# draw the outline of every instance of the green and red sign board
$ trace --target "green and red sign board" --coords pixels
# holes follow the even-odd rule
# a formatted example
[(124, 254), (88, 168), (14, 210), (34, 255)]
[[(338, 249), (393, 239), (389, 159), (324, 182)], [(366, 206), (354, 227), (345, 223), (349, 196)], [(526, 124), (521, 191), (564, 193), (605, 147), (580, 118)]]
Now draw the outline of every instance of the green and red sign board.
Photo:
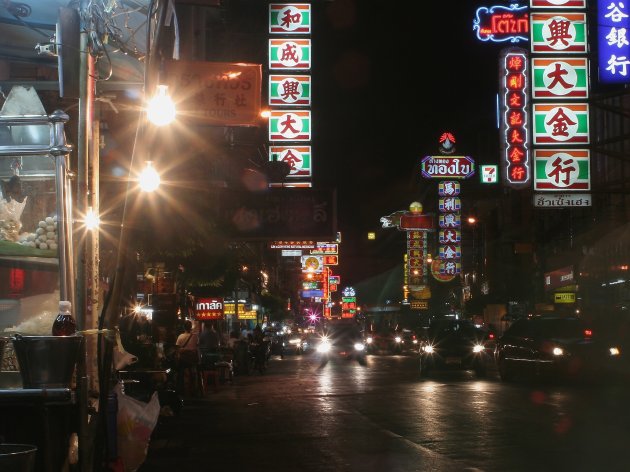
[(311, 39), (269, 39), (269, 70), (309, 70), (311, 67)]
[(281, 4), (273, 3), (269, 5), (269, 32), (272, 34), (311, 34), (311, 8), (310, 4)]
[(534, 156), (535, 173), (534, 178), (534, 190), (563, 192), (570, 191), (581, 191), (590, 190), (590, 155), (588, 149), (534, 149)]
[(534, 118), (534, 127), (533, 140), (535, 145), (554, 145), (585, 144), (589, 144), (589, 105), (586, 103), (556, 103), (550, 104), (538, 103), (534, 103), (532, 107)]
[(292, 106), (311, 106), (311, 77), (307, 75), (269, 75), (269, 105)]
[(531, 52), (547, 54), (569, 53), (588, 54), (587, 33), (587, 22), (586, 13), (548, 12), (549, 13), (530, 12), (531, 28)]
[(269, 141), (311, 141), (311, 114), (310, 110), (297, 110), (293, 111), (281, 110), (271, 110), (269, 117)]
[(530, 7), (534, 9), (542, 8), (549, 9), (586, 9), (586, 0), (530, 0)]
[(311, 177), (312, 172), (311, 159), (311, 146), (269, 146), (269, 158), (270, 162), (276, 161), (288, 164), (290, 170), (286, 178), (306, 178)]
[(588, 65), (586, 57), (582, 57), (570, 58), (572, 57), (552, 58), (536, 57), (532, 59), (532, 75), (533, 79), (532, 90), (532, 97), (535, 99), (563, 99), (572, 98), (583, 99), (588, 98)]

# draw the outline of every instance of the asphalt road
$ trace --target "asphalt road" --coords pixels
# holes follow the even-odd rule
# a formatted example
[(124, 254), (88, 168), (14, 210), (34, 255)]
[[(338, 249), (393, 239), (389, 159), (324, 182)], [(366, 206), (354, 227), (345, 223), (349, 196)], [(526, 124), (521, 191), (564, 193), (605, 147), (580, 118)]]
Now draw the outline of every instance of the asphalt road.
[(232, 385), (225, 385), (204, 398), (187, 398), (181, 415), (160, 418), (149, 445), (148, 455), (139, 472), (186, 471), (359, 471), (363, 472), (378, 471), (628, 471), (630, 466), (630, 416), (628, 405), (630, 386), (623, 382), (600, 385), (565, 385), (522, 381), (505, 384), (492, 370), (485, 379), (477, 379), (472, 372), (439, 372), (426, 379), (418, 377), (417, 358), (410, 356), (368, 356), (367, 366), (342, 359), (334, 359), (322, 368), (314, 355), (273, 358), (266, 373), (236, 377)]

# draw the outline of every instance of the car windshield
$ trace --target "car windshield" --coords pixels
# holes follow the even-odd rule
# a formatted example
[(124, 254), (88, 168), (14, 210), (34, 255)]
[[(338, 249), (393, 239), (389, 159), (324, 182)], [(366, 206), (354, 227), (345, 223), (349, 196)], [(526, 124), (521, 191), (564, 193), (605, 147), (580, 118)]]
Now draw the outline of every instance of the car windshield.
[(470, 335), (478, 332), (473, 323), (467, 320), (452, 320), (440, 320), (430, 325), (429, 330), (433, 335), (442, 336), (456, 333), (464, 335)]

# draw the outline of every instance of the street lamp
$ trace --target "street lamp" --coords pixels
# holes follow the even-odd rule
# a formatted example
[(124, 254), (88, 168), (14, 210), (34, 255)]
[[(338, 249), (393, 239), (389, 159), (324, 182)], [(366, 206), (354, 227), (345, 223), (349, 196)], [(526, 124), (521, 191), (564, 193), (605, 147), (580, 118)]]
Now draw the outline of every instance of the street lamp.
[(149, 121), (157, 126), (163, 126), (169, 124), (174, 121), (176, 114), (176, 110), (174, 102), (168, 94), (168, 87), (165, 85), (158, 85), (156, 93), (147, 103), (147, 117)]
[(142, 191), (147, 192), (151, 192), (156, 191), (160, 184), (160, 177), (157, 171), (152, 165), (152, 161), (147, 161), (145, 167), (140, 174), (138, 178), (139, 185)]

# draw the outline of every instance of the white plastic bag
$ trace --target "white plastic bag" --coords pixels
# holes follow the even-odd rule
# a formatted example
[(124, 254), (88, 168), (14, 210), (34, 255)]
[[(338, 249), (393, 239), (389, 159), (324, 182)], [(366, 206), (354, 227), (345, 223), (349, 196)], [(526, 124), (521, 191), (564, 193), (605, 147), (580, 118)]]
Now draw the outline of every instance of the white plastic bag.
[(157, 423), (160, 411), (160, 406), (157, 392), (154, 392), (148, 403), (138, 400), (124, 394), (120, 382), (114, 387), (114, 392), (117, 396), (118, 402), (117, 425), (117, 437), (118, 453), (123, 462), (125, 472), (135, 472), (145, 460), (151, 435)]

